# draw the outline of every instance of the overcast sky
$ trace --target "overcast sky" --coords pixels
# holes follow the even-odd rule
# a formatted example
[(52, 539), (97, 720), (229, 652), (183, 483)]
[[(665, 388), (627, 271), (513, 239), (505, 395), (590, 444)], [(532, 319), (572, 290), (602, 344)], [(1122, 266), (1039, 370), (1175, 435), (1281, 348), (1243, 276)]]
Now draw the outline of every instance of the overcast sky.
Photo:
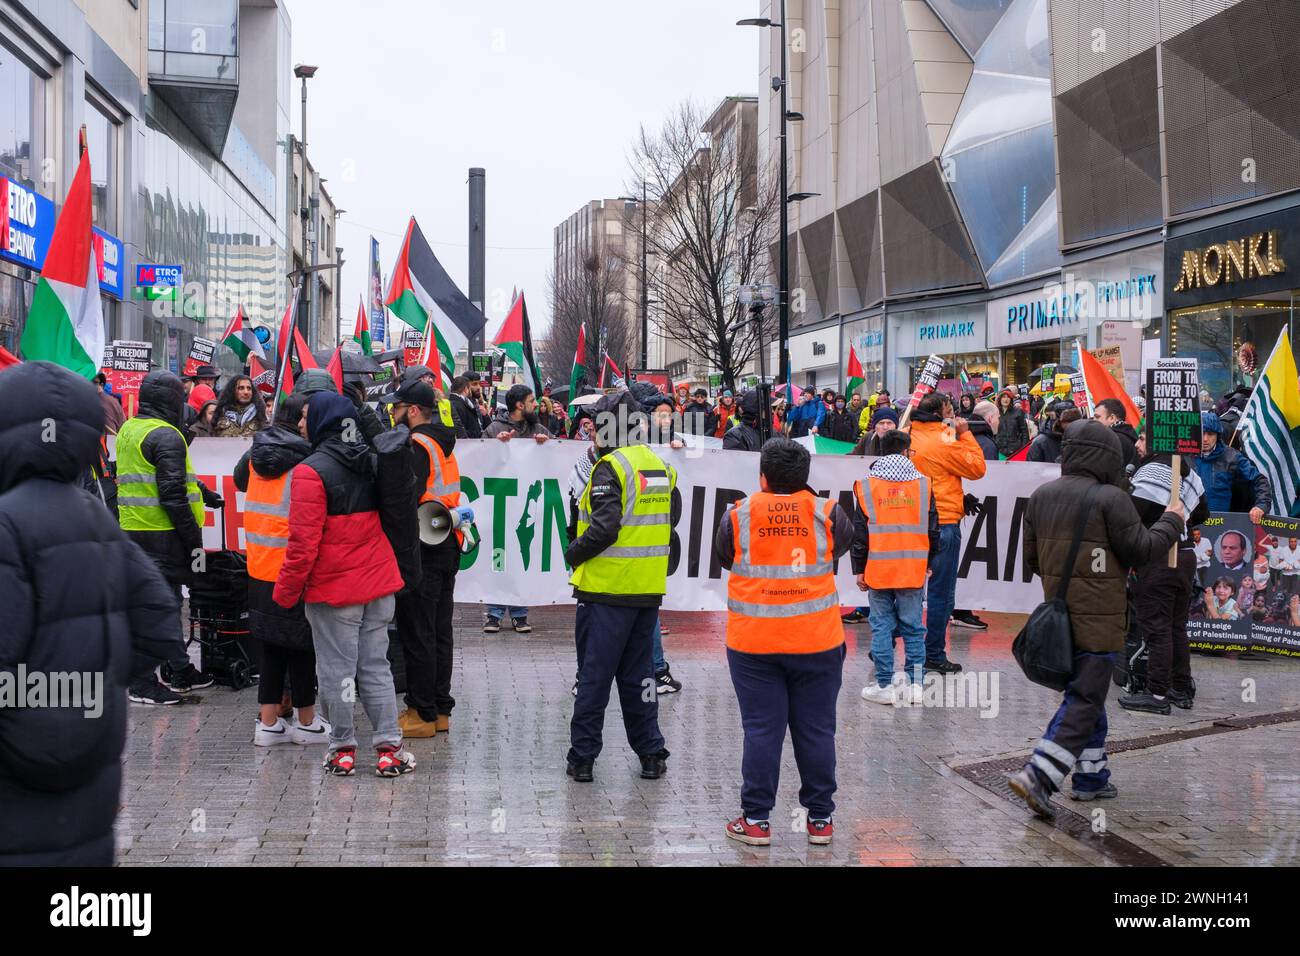
[[(344, 250), (343, 328), (349, 331), (365, 281), (370, 234), (378, 239), (385, 278), (394, 263), (408, 217), (414, 213), (439, 259), (463, 291), (467, 291), (467, 169), (479, 165), (487, 170), (487, 327), (489, 340), (504, 318), (512, 286), (525, 290), (536, 337), (550, 321), (545, 288), (555, 226), (590, 200), (620, 195), (627, 190), (629, 149), (640, 125), (656, 126), (685, 97), (711, 106), (726, 95), (757, 93), (760, 30), (734, 26), (741, 17), (757, 15), (759, 0), (565, 0), (551, 4), (530, 0), (367, 0), (286, 0), (293, 26), (293, 61), (320, 67), (308, 86), (308, 152), (336, 203), (345, 210), (337, 240)], [(300, 128), (299, 81), (294, 81), (291, 113), (295, 132)]]

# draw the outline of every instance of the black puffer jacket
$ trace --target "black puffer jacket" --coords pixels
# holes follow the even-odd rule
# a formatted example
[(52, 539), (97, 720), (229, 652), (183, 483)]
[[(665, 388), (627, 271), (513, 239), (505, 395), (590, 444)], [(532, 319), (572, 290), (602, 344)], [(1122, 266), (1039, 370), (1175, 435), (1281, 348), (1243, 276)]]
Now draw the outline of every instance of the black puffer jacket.
[(977, 415), (972, 415), (967, 421), (971, 433), (979, 445), (986, 460), (997, 461), (999, 457), (999, 451), (996, 441), (995, 435), (990, 426), (983, 418)]
[(1163, 515), (1150, 529), (1145, 528), (1125, 487), (1120, 440), (1103, 424), (1089, 419), (1067, 425), (1061, 463), (1061, 477), (1037, 489), (1030, 498), (1025, 515), (1025, 557), (1029, 568), (1042, 577), (1045, 599), (1054, 597), (1063, 575), (1081, 507), (1089, 488), (1101, 485), (1083, 519), (1086, 523), (1067, 597), (1074, 642), (1077, 650), (1096, 653), (1119, 652), (1123, 647), (1127, 626), (1126, 580), (1130, 568), (1146, 565), (1153, 556), (1169, 550), (1182, 533), (1184, 521), (1171, 513)]
[[(174, 656), (180, 640), (178, 606), (170, 588), (144, 553), (125, 536), (101, 500), (82, 490), (78, 479), (97, 457), (104, 418), (100, 401), (91, 384), (48, 362), (27, 362), (0, 373), (0, 634), (0, 671), (12, 678), (20, 664), (29, 672), (90, 674), (101, 679), (93, 707), (83, 698), (82, 707), (0, 707), (0, 867), (23, 865), (110, 865), (113, 851), (112, 828), (121, 792), (121, 755), (126, 731), (127, 688), (130, 678)], [(52, 418), (57, 441), (41, 440)]]
[[(271, 644), (297, 650), (306, 650), (312, 647), (311, 629), (301, 599), (293, 608), (285, 609), (273, 601), (274, 581), (263, 581), (250, 577), (248, 583), (249, 629), (253, 637)], [(264, 479), (278, 479), (312, 454), (312, 446), (295, 430), (276, 423), (271, 428), (255, 433), (250, 451), (241, 459), (240, 466), (245, 464)], [(248, 475), (236, 467), (235, 486), (242, 491), (247, 491)]]
[[(162, 531), (128, 531), (128, 535), (152, 558), (169, 582), (176, 586), (190, 583), (193, 555), (203, 548), (201, 529), (195, 521), (187, 499), (186, 482), (186, 458), (188, 446), (181, 434), (168, 428), (155, 428), (140, 445), (143, 456), (155, 466), (157, 485), (162, 506), (171, 520), (174, 530)], [(185, 406), (184, 388), (179, 378), (170, 372), (160, 370), (147, 374), (140, 387), (138, 417), (160, 419), (180, 429), (182, 425), (182, 411)]]
[(1022, 409), (1014, 401), (1007, 409), (1000, 412), (999, 426), (995, 439), (999, 453), (1009, 458), (1030, 442), (1027, 420)]

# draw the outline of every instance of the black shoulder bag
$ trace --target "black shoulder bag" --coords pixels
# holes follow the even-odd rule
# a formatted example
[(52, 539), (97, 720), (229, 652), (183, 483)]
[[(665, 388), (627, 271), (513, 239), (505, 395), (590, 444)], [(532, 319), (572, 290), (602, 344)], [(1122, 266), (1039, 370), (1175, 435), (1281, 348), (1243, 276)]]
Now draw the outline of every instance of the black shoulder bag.
[(1030, 616), (1026, 624), (1016, 637), (1012, 646), (1013, 655), (1027, 678), (1033, 682), (1058, 691), (1064, 691), (1073, 673), (1074, 646), (1066, 596), (1077, 558), (1091, 503), (1100, 485), (1094, 484), (1085, 495), (1077, 515), (1076, 526), (1064, 573), (1054, 597), (1041, 603)]

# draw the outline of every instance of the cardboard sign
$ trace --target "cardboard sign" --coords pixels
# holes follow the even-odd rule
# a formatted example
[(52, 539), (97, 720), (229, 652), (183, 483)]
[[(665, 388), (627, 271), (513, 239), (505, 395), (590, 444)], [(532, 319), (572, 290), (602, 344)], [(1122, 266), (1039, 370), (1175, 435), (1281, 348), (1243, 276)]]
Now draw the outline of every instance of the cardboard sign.
[(134, 416), (138, 408), (140, 383), (152, 368), (152, 342), (114, 340), (112, 344), (112, 366), (106, 370), (106, 377), (114, 393), (121, 397), (123, 410), (128, 418)]
[(928, 358), (919, 376), (918, 381), (910, 400), (909, 407), (915, 409), (924, 397), (938, 388), (944, 365), (944, 360), (939, 356), (931, 354)]
[(417, 329), (408, 329), (403, 332), (402, 343), (404, 352), (403, 359), (404, 366), (409, 368), (420, 364), (423, 339), (423, 332)]
[(1055, 364), (1041, 366), (1041, 378), (1040, 391), (1044, 396), (1048, 396), (1055, 391), (1056, 368)]
[(1148, 453), (1157, 454), (1199, 455), (1201, 450), (1201, 416), (1199, 398), (1200, 391), (1197, 360), (1193, 358), (1161, 358), (1147, 373), (1146, 437)]
[(1089, 352), (1098, 362), (1121, 386), (1127, 389), (1125, 382), (1125, 371), (1122, 354), (1123, 348), (1119, 345), (1115, 345), (1092, 350)]
[(212, 365), (217, 342), (197, 337), (192, 340), (191, 350), (182, 370), (182, 376), (189, 376), (194, 374), (201, 365)]
[(1088, 406), (1088, 399), (1085, 380), (1082, 372), (1074, 372), (1070, 376), (1072, 395), (1074, 403), (1078, 408), (1086, 414)]

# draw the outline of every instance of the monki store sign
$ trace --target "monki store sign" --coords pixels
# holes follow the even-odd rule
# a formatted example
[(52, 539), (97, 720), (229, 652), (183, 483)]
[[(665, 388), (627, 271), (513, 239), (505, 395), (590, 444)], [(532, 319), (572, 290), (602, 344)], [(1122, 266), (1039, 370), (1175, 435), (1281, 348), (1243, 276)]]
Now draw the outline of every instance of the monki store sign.
[(1274, 229), (1183, 251), (1179, 279), (1172, 291), (1178, 293), (1264, 278), (1282, 274), (1286, 271), (1286, 264), (1280, 255), (1281, 231)]

